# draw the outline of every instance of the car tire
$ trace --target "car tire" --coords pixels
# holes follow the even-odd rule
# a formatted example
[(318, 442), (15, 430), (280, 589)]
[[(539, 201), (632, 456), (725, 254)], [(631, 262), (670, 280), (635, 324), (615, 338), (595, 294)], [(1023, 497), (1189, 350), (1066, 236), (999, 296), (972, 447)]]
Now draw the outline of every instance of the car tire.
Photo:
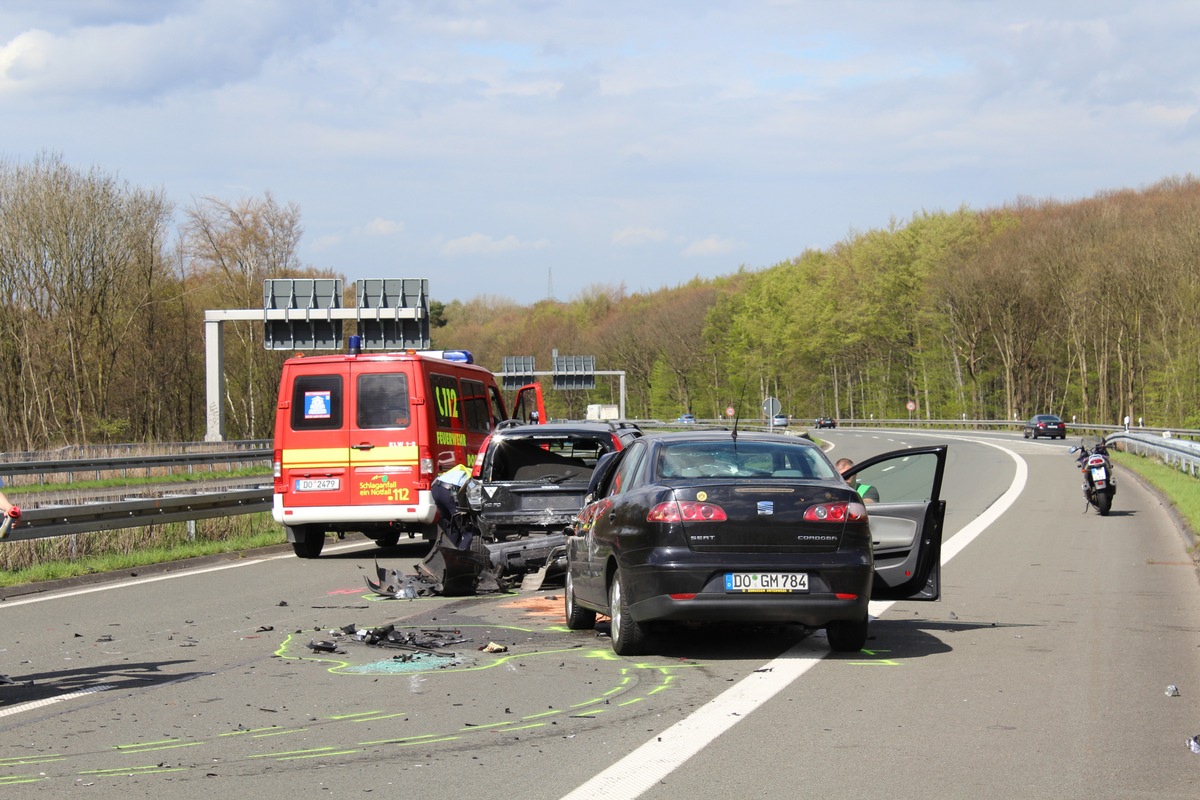
[(596, 612), (582, 607), (577, 603), (573, 586), (573, 579), (568, 566), (565, 579), (565, 613), (567, 627), (571, 630), (586, 630), (594, 628), (596, 620)]
[(323, 549), (326, 537), (324, 532), (311, 525), (292, 527), (294, 540), (292, 544), (295, 555), (304, 559), (315, 559), (319, 557)]
[(827, 623), (826, 632), (830, 648), (835, 652), (860, 652), (867, 640), (868, 628), (868, 619), (865, 614), (860, 620), (840, 620)]
[(644, 652), (647, 638), (644, 627), (632, 618), (629, 611), (628, 601), (622, 585), (622, 577), (619, 571), (613, 575), (609, 591), (609, 607), (611, 619), (610, 635), (613, 651), (620, 656), (638, 655)]

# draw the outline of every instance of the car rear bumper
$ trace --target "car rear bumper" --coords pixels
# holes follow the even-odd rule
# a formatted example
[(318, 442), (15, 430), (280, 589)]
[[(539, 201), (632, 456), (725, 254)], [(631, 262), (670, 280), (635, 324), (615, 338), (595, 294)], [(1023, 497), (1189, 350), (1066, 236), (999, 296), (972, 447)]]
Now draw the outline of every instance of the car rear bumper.
[(691, 599), (677, 599), (663, 594), (630, 605), (630, 615), (640, 622), (659, 621), (777, 623), (796, 623), (814, 627), (821, 627), (832, 621), (861, 619), (866, 615), (869, 596), (859, 595), (851, 599), (843, 599), (831, 594), (810, 593), (803, 595), (764, 594), (752, 597), (700, 594)]
[(334, 525), (370, 523), (407, 522), (426, 524), (433, 523), (437, 510), (429, 490), (420, 490), (417, 503), (322, 506), (284, 506), (282, 495), (274, 495), (272, 514), (274, 520), (281, 525), (329, 524)]
[[(624, 589), (633, 619), (642, 622), (657, 620), (675, 621), (790, 622), (819, 627), (831, 621), (861, 619), (866, 612), (874, 576), (869, 554), (838, 553), (823, 559), (785, 559), (775, 563), (759, 561), (755, 564), (722, 563), (663, 569), (625, 569)], [(724, 586), (726, 572), (805, 572), (809, 578), (809, 592), (726, 592)]]

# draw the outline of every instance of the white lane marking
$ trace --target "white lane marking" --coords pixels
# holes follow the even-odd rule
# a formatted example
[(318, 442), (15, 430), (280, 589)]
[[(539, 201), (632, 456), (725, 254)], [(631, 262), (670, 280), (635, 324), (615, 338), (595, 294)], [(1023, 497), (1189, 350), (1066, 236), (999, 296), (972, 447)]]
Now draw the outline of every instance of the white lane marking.
[[(0, 602), (0, 609), (101, 592), (128, 588), (161, 581), (170, 580), (260, 564), (282, 559), (297, 558), (294, 554), (288, 553), (243, 560), (215, 566), (178, 571), (118, 582), (101, 584), (22, 598), (6, 599)], [(363, 546), (364, 542), (342, 545), (324, 549), (324, 553), (335, 553)]]
[(116, 688), (115, 686), (105, 684), (55, 696), (14, 706), (0, 710), (0, 717), (8, 716), (43, 707), (68, 700)]
[[(593, 798), (608, 800), (633, 800), (658, 783), (715, 739), (821, 661), (829, 652), (822, 642), (819, 646), (809, 637), (743, 679), (684, 719), (673, 725), (565, 796), (562, 800), (583, 800)], [(946, 564), (1006, 511), (1022, 492), (1027, 479), (1027, 464), (1014, 452), (997, 444), (958, 437), (947, 437), (996, 447), (1010, 456), (1016, 464), (1016, 474), (1007, 491), (978, 517), (942, 545), (942, 565)], [(894, 602), (870, 602), (869, 613), (875, 617), (881, 616)]]

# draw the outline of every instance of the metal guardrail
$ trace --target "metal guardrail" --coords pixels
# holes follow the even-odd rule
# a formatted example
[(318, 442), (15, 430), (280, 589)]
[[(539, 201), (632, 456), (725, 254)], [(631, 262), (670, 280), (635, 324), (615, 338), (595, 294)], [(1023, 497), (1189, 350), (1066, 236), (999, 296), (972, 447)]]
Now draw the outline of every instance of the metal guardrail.
[[(237, 515), (270, 510), (272, 502), (272, 486), (214, 492), (198, 488), (190, 493), (179, 486), (179, 494), (66, 505), (26, 507), (20, 520), (13, 525), (6, 542), (153, 525), (230, 515)], [(67, 476), (68, 482), (83, 473), (120, 473), (126, 476), (130, 471), (144, 470), (148, 476), (155, 469), (191, 468), (198, 466), (270, 461), (272, 450), (260, 447), (230, 451), (52, 460), (31, 460), (0, 462), (0, 475), (10, 484), (13, 477), (38, 476), (38, 483), (45, 483), (50, 476)], [(8, 491), (15, 495), (23, 487), (9, 484)]]
[(145, 470), (148, 476), (154, 468), (193, 467), (203, 465), (245, 463), (267, 460), (272, 456), (272, 449), (247, 449), (247, 450), (167, 455), (151, 455), (63, 460), (39, 460), (0, 462), (0, 476), (5, 478), (34, 475), (42, 476), (43, 484), (46, 476), (65, 475), (71, 480), (80, 473), (120, 472), (124, 474), (131, 470)]
[(1107, 443), (1116, 443), (1122, 450), (1142, 456), (1151, 456), (1157, 458), (1167, 465), (1177, 468), (1193, 477), (1200, 477), (1200, 443), (1161, 436), (1156, 437), (1145, 434), (1119, 432), (1105, 438)]
[(24, 512), (5, 541), (15, 541), (153, 525), (223, 516), (246, 514), (270, 510), (273, 500), (273, 490), (271, 486), (244, 490), (196, 494), (69, 506), (35, 508)]

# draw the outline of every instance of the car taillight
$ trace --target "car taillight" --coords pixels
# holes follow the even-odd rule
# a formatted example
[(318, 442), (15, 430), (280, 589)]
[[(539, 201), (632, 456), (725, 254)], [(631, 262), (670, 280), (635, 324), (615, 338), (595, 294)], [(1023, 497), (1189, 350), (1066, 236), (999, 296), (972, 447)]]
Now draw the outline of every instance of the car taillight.
[(1088, 461), (1088, 466), (1102, 466), (1104, 463), (1104, 458), (1101, 456), (1091, 456)]
[(652, 522), (674, 523), (681, 522), (712, 522), (727, 521), (726, 512), (719, 506), (714, 504), (692, 501), (668, 501), (656, 505), (648, 514), (647, 521)]
[(480, 478), (485, 454), (492, 438), (490, 434), (484, 439), (477, 453), (472, 468), (472, 477), (476, 478)]
[(281, 461), (281, 450), (274, 450), (273, 455), (273, 493), (278, 494), (283, 494), (286, 490), (286, 483), (283, 479)]
[(856, 502), (839, 501), (811, 506), (804, 512), (804, 520), (811, 522), (831, 522), (835, 523), (860, 521), (866, 518), (867, 513), (864, 505)]
[(419, 479), (428, 481), (433, 479), (434, 475), (434, 463), (431, 452), (428, 448), (421, 448), (419, 452)]

